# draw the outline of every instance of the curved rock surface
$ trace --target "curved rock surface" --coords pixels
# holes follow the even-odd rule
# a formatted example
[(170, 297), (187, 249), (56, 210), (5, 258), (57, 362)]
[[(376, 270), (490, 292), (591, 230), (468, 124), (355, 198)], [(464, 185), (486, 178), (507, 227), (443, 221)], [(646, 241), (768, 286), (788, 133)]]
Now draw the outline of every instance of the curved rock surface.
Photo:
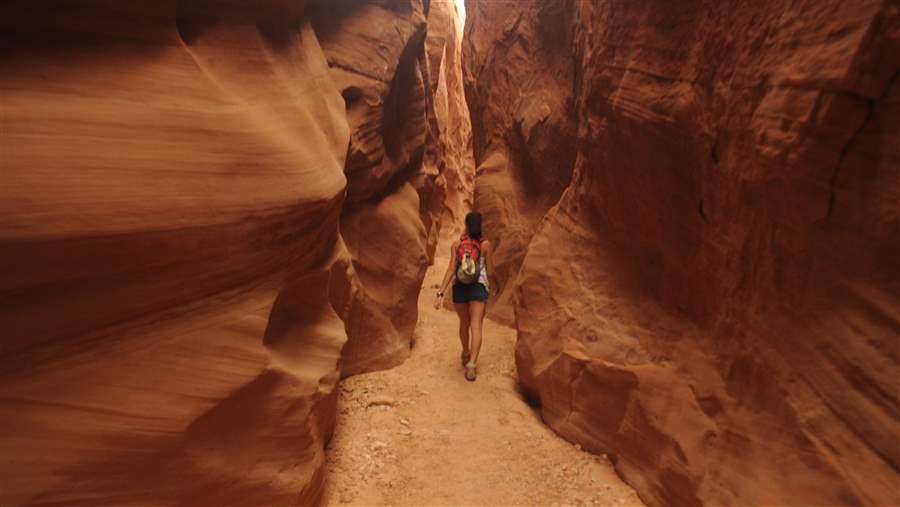
[(425, 69), (426, 10), (421, 1), (249, 2), (236, 0), (122, 3), (100, 0), (85, 2), (10, 2), (0, 23), (4, 45), (0, 149), (4, 159), (0, 188), (0, 411), (6, 430), (0, 440), (0, 505), (309, 505), (318, 501), (323, 483), (323, 448), (333, 428), (336, 383), (340, 376), (399, 363), (407, 355), (416, 319), (416, 296), (446, 206), (442, 166), (425, 167), (427, 124), (434, 122), (433, 93)]
[[(450, 130), (448, 125), (464, 117), (465, 105), (460, 105), (461, 87), (458, 40), (426, 39), (427, 32), (456, 33), (457, 15), (445, 4), (434, 2), (428, 8), (419, 0), (395, 0), (387, 2), (363, 2), (356, 0), (343, 0), (317, 4), (310, 15), (329, 64), (331, 76), (345, 100), (351, 136), (345, 172), (348, 180), (347, 201), (341, 217), (341, 233), (353, 258), (353, 269), (358, 276), (348, 329), (350, 340), (344, 353), (343, 375), (398, 365), (409, 353), (410, 339), (418, 317), (415, 302), (427, 267), (431, 260), (444, 214), (453, 212), (466, 201), (459, 194), (471, 193), (473, 161), (462, 156), (472, 134), (467, 129)], [(469, 187), (461, 187), (457, 182), (468, 179)], [(432, 65), (440, 72), (430, 72)]]
[[(691, 6), (668, 2), (468, 1), (464, 64), (478, 166), (476, 203), (489, 218), (505, 266), (502, 275), (515, 284), (514, 310), (518, 329), (517, 364), (522, 384), (540, 401), (543, 418), (559, 433), (595, 452), (612, 452), (619, 470), (649, 505), (897, 505), (900, 462), (900, 256), (900, 84), (900, 13), (894, 2), (701, 2)], [(573, 146), (559, 132), (578, 132)]]
[(563, 58), (570, 13), (561, 2), (525, 3), (490, 1), (468, 4), (463, 64), (465, 88), (472, 119), (474, 153), (477, 163), (477, 182), (474, 203), (493, 232), (498, 287), (492, 287), (491, 316), (495, 319), (511, 324), (513, 320), (512, 291), (505, 288), (513, 286), (530, 240), (544, 215), (559, 198), (569, 181), (575, 158), (576, 123), (570, 94), (575, 71), (571, 58)]
[(459, 12), (457, 0), (431, 0), (428, 18), (428, 35), (426, 42), (431, 83), (434, 89), (435, 124), (431, 130), (436, 141), (427, 143), (425, 164), (438, 172), (444, 181), (446, 210), (446, 219), (457, 234), (461, 231), (463, 215), (473, 208), (475, 164), (472, 149), (472, 127), (464, 90), (461, 63), (464, 13)]
[[(416, 320), (416, 307), (402, 302), (415, 300), (428, 260), (426, 248), (428, 232), (420, 215), (420, 195), (410, 185), (410, 180), (421, 171), (425, 146), (426, 90), (421, 69), (426, 21), (421, 1), (404, 0), (384, 3), (351, 1), (320, 3), (311, 13), (313, 24), (329, 63), (331, 78), (344, 97), (351, 134), (345, 169), (347, 177), (347, 202), (342, 212), (341, 231), (353, 260), (353, 268), (359, 279), (351, 313), (363, 317), (348, 322), (351, 340), (346, 349), (343, 371), (345, 375), (396, 365), (408, 355), (411, 334)], [(433, 176), (424, 184), (435, 185)]]

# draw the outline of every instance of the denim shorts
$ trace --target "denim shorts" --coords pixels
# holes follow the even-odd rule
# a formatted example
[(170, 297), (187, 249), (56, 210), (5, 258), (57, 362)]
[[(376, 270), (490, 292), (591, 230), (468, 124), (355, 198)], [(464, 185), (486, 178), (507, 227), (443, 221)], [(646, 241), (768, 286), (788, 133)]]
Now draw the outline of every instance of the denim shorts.
[(455, 282), (452, 289), (453, 294), (452, 298), (454, 304), (463, 304), (472, 301), (479, 301), (486, 302), (489, 294), (487, 288), (481, 283), (464, 284), (457, 282)]

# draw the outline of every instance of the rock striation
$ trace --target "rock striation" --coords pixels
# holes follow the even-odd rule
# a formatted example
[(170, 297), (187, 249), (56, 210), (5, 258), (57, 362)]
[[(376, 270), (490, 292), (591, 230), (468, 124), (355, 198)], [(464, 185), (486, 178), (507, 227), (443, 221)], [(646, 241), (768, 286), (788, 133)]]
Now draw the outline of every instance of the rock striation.
[(619, 471), (651, 506), (892, 505), (900, 504), (900, 383), (900, 121), (900, 10), (894, 2), (728, 2), (670, 3), (468, 0), (463, 61), (478, 166), (475, 205), (485, 213), (505, 288), (497, 309), (511, 307), (518, 330), (517, 363), (520, 380), (541, 405), (543, 419), (560, 434), (594, 452), (611, 452)]
[(494, 319), (511, 324), (513, 320), (512, 291), (506, 289), (513, 286), (531, 239), (544, 215), (557, 202), (570, 179), (575, 160), (576, 123), (571, 94), (575, 70), (571, 58), (564, 58), (569, 13), (562, 2), (526, 3), (492, 1), (472, 3), (468, 6), (463, 65), (465, 88), (472, 119), (473, 149), (477, 164), (477, 183), (474, 204), (490, 227), (495, 254), (496, 277), (501, 287), (492, 287), (491, 315)]
[(434, 124), (428, 134), (436, 141), (426, 143), (426, 165), (433, 168), (443, 180), (446, 193), (445, 220), (455, 233), (461, 232), (464, 214), (473, 208), (475, 166), (472, 148), (472, 127), (464, 90), (461, 64), (464, 11), (460, 13), (457, 0), (431, 0), (428, 18), (428, 33), (426, 41), (427, 59), (431, 84), (434, 89)]
[[(330, 68), (331, 77), (344, 98), (351, 135), (346, 165), (347, 199), (341, 215), (341, 234), (353, 258), (353, 269), (358, 281), (350, 307), (349, 342), (344, 352), (344, 375), (394, 366), (408, 356), (410, 340), (417, 318), (416, 302), (426, 268), (432, 260), (441, 224), (455, 217), (459, 208), (471, 202), (475, 160), (466, 152), (471, 136), (462, 91), (458, 34), (462, 27), (453, 5), (446, 2), (431, 2), (427, 7), (419, 0), (396, 0), (388, 2), (362, 2), (358, 0), (342, 0), (316, 4), (310, 15)], [(433, 37), (431, 33), (452, 35)], [(457, 122), (463, 127), (451, 129)]]

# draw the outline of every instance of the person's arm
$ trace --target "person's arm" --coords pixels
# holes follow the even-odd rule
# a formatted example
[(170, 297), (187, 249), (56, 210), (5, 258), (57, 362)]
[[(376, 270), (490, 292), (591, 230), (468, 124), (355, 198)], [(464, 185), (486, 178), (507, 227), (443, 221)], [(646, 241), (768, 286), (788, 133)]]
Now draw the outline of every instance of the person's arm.
[(492, 245), (488, 240), (484, 241), (486, 257), (486, 262), (488, 270), (488, 278), (489, 284), (494, 285), (499, 293), (500, 287), (498, 282), (497, 273), (494, 266)]
[(440, 309), (443, 301), (444, 295), (452, 280), (455, 266), (455, 256), (457, 248), (456, 242), (451, 247), (451, 249), (448, 266), (442, 283), (436, 295), (435, 304), (435, 309)]

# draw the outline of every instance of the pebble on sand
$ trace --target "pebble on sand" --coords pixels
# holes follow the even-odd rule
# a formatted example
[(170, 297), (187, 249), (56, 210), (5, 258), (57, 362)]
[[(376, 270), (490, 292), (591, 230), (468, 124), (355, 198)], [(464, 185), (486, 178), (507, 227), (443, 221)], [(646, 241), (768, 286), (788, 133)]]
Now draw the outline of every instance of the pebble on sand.
[(368, 403), (368, 407), (375, 406), (383, 406), (392, 407), (396, 405), (396, 401), (393, 397), (385, 395), (376, 395), (371, 398)]

